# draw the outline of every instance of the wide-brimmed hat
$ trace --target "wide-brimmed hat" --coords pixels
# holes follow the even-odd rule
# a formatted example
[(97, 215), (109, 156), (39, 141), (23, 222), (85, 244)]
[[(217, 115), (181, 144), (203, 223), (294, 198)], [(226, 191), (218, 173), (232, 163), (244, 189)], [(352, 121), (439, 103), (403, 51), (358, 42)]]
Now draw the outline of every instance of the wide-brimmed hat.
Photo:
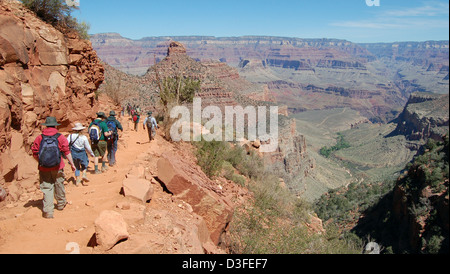
[(116, 114), (114, 110), (110, 111), (110, 116), (116, 116)]
[(103, 118), (107, 118), (104, 112), (98, 112), (97, 115), (98, 117)]
[(47, 117), (46, 120), (47, 121), (43, 124), (41, 125), (48, 127), (55, 127), (60, 125), (59, 123), (58, 125), (56, 118), (54, 117)]
[(85, 127), (80, 123), (75, 123), (75, 127), (73, 128), (72, 129), (72, 130), (77, 131), (83, 130), (87, 127)]

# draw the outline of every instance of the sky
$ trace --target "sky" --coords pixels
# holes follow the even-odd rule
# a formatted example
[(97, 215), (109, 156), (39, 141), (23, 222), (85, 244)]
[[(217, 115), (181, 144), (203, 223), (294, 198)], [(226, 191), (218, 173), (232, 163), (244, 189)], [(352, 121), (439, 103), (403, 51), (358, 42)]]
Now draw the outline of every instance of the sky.
[(305, 38), (336, 38), (358, 43), (449, 40), (449, 1), (437, 0), (169, 0), (79, 0), (79, 9), (72, 14), (80, 21), (85, 21), (91, 25), (90, 34), (116, 32), (127, 38), (136, 39), (152, 36), (186, 36), (193, 35), (223, 37), (254, 35)]

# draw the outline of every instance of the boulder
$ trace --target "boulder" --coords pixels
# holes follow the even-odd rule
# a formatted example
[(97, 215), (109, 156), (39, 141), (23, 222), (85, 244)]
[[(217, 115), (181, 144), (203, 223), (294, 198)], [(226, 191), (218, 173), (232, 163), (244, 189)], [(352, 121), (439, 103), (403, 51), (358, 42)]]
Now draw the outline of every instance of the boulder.
[(218, 244), (222, 233), (225, 232), (227, 226), (231, 219), (233, 211), (232, 203), (219, 195), (215, 190), (219, 190), (215, 183), (208, 178), (199, 167), (173, 152), (169, 152), (162, 155), (161, 159), (157, 162), (158, 174), (158, 178), (165, 184), (166, 188), (178, 198), (191, 205), (193, 211), (204, 219), (211, 235), (210, 236), (213, 243)]
[(141, 201), (145, 203), (152, 199), (152, 198), (154, 191), (153, 187), (150, 181), (143, 179), (141, 179), (131, 176), (123, 180), (123, 192), (126, 198), (127, 197), (132, 197)]
[(95, 221), (95, 233), (97, 245), (104, 251), (110, 250), (112, 248), (120, 241), (128, 239), (129, 235), (127, 229), (127, 225), (122, 216), (122, 215), (117, 212), (109, 210), (104, 210), (106, 211), (101, 212), (99, 216)]

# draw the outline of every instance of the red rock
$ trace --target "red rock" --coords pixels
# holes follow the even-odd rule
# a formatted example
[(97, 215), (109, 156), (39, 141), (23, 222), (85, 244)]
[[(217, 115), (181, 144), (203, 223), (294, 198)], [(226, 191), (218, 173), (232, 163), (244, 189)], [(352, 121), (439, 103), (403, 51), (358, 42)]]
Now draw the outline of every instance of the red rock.
[[(31, 12), (25, 9), (21, 3), (13, 1), (0, 1), (0, 120), (4, 121), (0, 126), (0, 178), (14, 178), (18, 180), (29, 177), (29, 168), (35, 164), (23, 158), (29, 157), (31, 144), (36, 136), (41, 133), (41, 125), (45, 120), (47, 116), (55, 116), (60, 124), (59, 130), (63, 132), (71, 130), (74, 122), (89, 123), (99, 109), (94, 100), (95, 92), (104, 79), (104, 69), (90, 42), (79, 39), (74, 35), (66, 36), (48, 24), (41, 21)], [(13, 143), (12, 137), (23, 136)], [(8, 188), (16, 188), (20, 190), (20, 186), (8, 186)], [(21, 193), (12, 193), (12, 196), (17, 196)]]
[(137, 199), (145, 203), (146, 202), (152, 199), (152, 198), (154, 191), (153, 187), (150, 181), (144, 179), (140, 179), (133, 177), (128, 177), (130, 178), (126, 178), (123, 182), (123, 191), (126, 197), (132, 197)]
[(171, 42), (169, 46), (167, 55), (170, 56), (174, 55), (175, 54), (186, 54), (186, 49), (181, 43), (177, 42)]
[(127, 225), (122, 216), (122, 215), (114, 211), (106, 210), (101, 212), (99, 216), (95, 221), (95, 229), (96, 241), (99, 246), (102, 250), (108, 250), (114, 247), (119, 241), (123, 240), (128, 239), (129, 235), (127, 229)]
[(171, 153), (164, 153), (158, 163), (158, 178), (164, 183), (168, 190), (182, 200), (191, 205), (194, 212), (203, 217), (210, 232), (213, 243), (218, 244), (221, 235), (225, 230), (232, 217), (233, 209), (230, 202), (213, 191), (215, 185), (199, 168), (178, 155)]

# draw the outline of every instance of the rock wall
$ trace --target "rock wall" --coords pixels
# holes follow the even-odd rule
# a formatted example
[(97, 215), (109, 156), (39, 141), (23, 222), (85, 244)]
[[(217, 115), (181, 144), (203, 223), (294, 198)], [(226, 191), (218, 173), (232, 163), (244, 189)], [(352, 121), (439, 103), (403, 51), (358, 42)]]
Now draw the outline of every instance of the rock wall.
[(426, 140), (430, 138), (442, 141), (442, 136), (448, 132), (449, 128), (449, 94), (441, 95), (426, 93), (413, 93), (403, 111), (398, 118), (398, 125), (393, 134), (397, 135), (398, 134), (405, 135), (410, 140)]
[(60, 131), (68, 131), (76, 121), (84, 123), (94, 117), (96, 112), (95, 92), (104, 79), (104, 69), (89, 41), (81, 40), (73, 33), (64, 35), (53, 27), (38, 18), (18, 1), (0, 1), (0, 118), (3, 122), (0, 126), (0, 181), (10, 182), (14, 179), (21, 180), (30, 177), (25, 174), (35, 169), (34, 162), (30, 155), (30, 147), (35, 138), (41, 131), (41, 125), (47, 116), (55, 116), (61, 125)]

